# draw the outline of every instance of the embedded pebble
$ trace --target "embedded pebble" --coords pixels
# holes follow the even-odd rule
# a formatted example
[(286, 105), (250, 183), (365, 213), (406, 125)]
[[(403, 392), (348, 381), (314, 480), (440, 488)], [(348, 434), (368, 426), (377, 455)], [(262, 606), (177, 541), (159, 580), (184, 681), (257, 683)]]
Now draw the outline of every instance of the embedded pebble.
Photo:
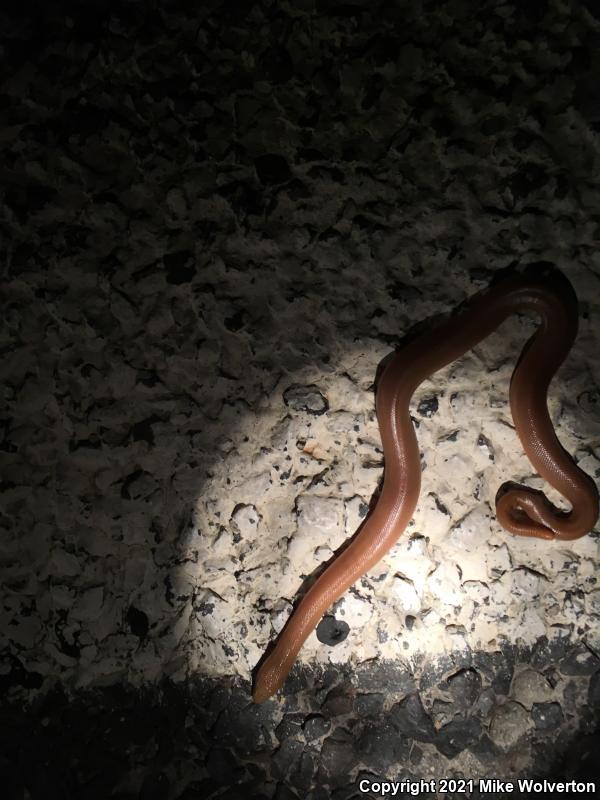
[(538, 730), (551, 730), (555, 731), (563, 721), (564, 717), (561, 707), (559, 703), (534, 703), (532, 707), (532, 718)]
[(490, 736), (494, 743), (503, 751), (509, 751), (521, 741), (533, 724), (526, 710), (517, 703), (509, 701), (495, 708), (492, 714), (489, 731)]
[(283, 394), (283, 398), (286, 405), (297, 411), (305, 411), (314, 414), (322, 414), (327, 410), (328, 406), (327, 402), (317, 386), (312, 385), (306, 386), (293, 385), (286, 389)]
[(340, 645), (346, 638), (350, 631), (350, 627), (345, 621), (337, 619), (330, 615), (326, 615), (317, 626), (316, 633), (318, 640), (324, 644), (331, 646)]
[(554, 695), (553, 689), (544, 676), (534, 670), (527, 669), (520, 672), (514, 676), (511, 689), (511, 697), (518, 702), (528, 710), (531, 710), (534, 704), (538, 704), (546, 702), (552, 699)]

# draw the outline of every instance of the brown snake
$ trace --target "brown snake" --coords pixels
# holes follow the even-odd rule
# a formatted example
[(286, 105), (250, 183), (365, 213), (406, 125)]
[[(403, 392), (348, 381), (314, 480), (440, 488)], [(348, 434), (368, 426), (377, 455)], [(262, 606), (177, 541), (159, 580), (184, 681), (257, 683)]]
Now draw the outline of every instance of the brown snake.
[(553, 376), (571, 349), (578, 327), (577, 299), (570, 282), (558, 271), (542, 277), (513, 276), (502, 281), (468, 303), (462, 312), (400, 349), (386, 365), (376, 390), (376, 409), (385, 458), (384, 482), (378, 501), (355, 538), (323, 572), (301, 600), (278, 637), (275, 646), (257, 672), (253, 694), (254, 702), (262, 702), (281, 687), (303, 643), (327, 610), (354, 582), (372, 568), (396, 542), (413, 516), (420, 492), (421, 471), (418, 444), (408, 408), (413, 394), (422, 381), (478, 344), (515, 312), (532, 311), (542, 321), (522, 351), (510, 382), (510, 404), (515, 427), (524, 449), (535, 471), (567, 500), (572, 508), (569, 512), (560, 511), (540, 492), (524, 486), (504, 485), (496, 498), (496, 512), (499, 523), (512, 534), (551, 540), (575, 540), (592, 530), (598, 518), (598, 490), (592, 479), (578, 467), (557, 439), (547, 408), (547, 391)]

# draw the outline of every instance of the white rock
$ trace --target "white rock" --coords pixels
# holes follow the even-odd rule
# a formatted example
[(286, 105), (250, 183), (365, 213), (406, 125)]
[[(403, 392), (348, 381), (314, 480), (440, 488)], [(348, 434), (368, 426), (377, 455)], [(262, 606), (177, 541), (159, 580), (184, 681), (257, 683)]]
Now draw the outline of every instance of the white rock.
[(462, 588), (465, 594), (469, 599), (482, 605), (488, 601), (490, 597), (490, 590), (486, 583), (477, 581), (466, 581), (462, 583)]
[(433, 494), (429, 493), (424, 496), (422, 492), (415, 514), (415, 528), (417, 532), (421, 534), (429, 541), (436, 543), (442, 542), (447, 535), (451, 522), (450, 517), (442, 512), (436, 503)]
[[(197, 631), (219, 641), (224, 637), (223, 641), (227, 641), (227, 631), (230, 631), (232, 626), (231, 611), (229, 604), (222, 600), (211, 592), (203, 592), (196, 599), (194, 606), (198, 610), (194, 612), (194, 620)], [(191, 604), (187, 604), (180, 617), (184, 630), (187, 626), (191, 610)], [(184, 632), (180, 631), (179, 639)]]
[(336, 616), (347, 622), (353, 632), (355, 632), (366, 625), (373, 616), (373, 610), (371, 604), (366, 600), (358, 596), (353, 592), (347, 592), (343, 597), (340, 603), (337, 607)]
[(312, 495), (299, 496), (296, 506), (298, 515), (298, 528), (288, 543), (287, 554), (290, 564), (295, 571), (297, 575), (310, 573), (322, 562), (323, 558), (317, 560), (316, 553), (327, 547), (329, 558), (336, 548), (340, 546), (345, 539), (343, 521), (343, 501), (335, 498), (329, 498)]
[(292, 604), (282, 599), (275, 603), (270, 613), (270, 619), (273, 630), (278, 634), (283, 628), (287, 622), (293, 610)]
[(595, 615), (600, 617), (600, 590), (597, 590), (586, 594), (585, 599), (586, 609), (587, 613)]
[(535, 575), (530, 571), (523, 569), (513, 570), (513, 592), (518, 596), (523, 597), (527, 600), (531, 600), (539, 595), (540, 580), (539, 576)]
[(511, 569), (512, 564), (509, 550), (506, 544), (504, 543), (499, 546), (492, 546), (487, 549), (483, 555), (487, 566), (488, 577), (491, 579), (495, 578)]
[(462, 551), (471, 552), (475, 550), (481, 551), (486, 542), (490, 532), (490, 516), (485, 507), (480, 504), (466, 515), (457, 523), (453, 526), (448, 535), (447, 540), (447, 544)]
[(248, 540), (253, 540), (256, 536), (260, 516), (256, 508), (253, 504), (239, 504), (233, 511), (230, 521), (242, 538)]
[(391, 587), (391, 595), (394, 601), (399, 608), (406, 613), (418, 613), (421, 608), (421, 601), (412, 583), (399, 577), (395, 577), (392, 582)]
[(428, 578), (426, 584), (426, 588), (434, 597), (439, 599), (443, 603), (450, 606), (459, 607), (462, 602), (462, 594), (460, 588), (460, 577), (456, 566), (447, 563), (443, 563), (438, 565), (434, 572)]
[(432, 560), (429, 547), (425, 538), (417, 536), (409, 537), (405, 534), (392, 549), (389, 555), (385, 556), (383, 562), (402, 577), (410, 581), (419, 595), (423, 593), (428, 576), (436, 569), (436, 563)]
[(546, 634), (546, 625), (537, 612), (534, 607), (528, 607), (522, 610), (521, 621), (515, 626), (511, 626), (512, 631), (525, 643), (532, 644)]
[(327, 389), (327, 397), (332, 411), (337, 411), (338, 409), (356, 414), (367, 410), (371, 410), (373, 404), (372, 395), (365, 392), (345, 375), (341, 374), (331, 378)]

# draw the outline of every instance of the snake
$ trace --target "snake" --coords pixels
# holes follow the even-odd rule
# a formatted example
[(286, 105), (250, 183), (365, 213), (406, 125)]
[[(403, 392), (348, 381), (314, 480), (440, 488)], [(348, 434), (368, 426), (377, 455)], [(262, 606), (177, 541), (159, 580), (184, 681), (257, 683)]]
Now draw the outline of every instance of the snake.
[(415, 513), (421, 486), (421, 462), (417, 438), (410, 414), (410, 401), (420, 383), (479, 344), (513, 314), (531, 313), (539, 319), (536, 329), (523, 348), (512, 375), (509, 390), (510, 409), (518, 437), (534, 470), (572, 506), (568, 511), (555, 507), (541, 491), (511, 482), (503, 483), (496, 496), (496, 518), (509, 534), (553, 541), (575, 540), (593, 530), (599, 515), (598, 489), (592, 478), (580, 469), (558, 439), (548, 410), (547, 397), (550, 382), (572, 347), (578, 331), (578, 301), (570, 281), (557, 269), (538, 269), (532, 273), (516, 272), (492, 282), (488, 288), (468, 299), (456, 313), (392, 353), (375, 386), (376, 415), (382, 441), (384, 465), (383, 483), (375, 505), (349, 543), (327, 566), (295, 607), (271, 650), (258, 665), (251, 698), (259, 704), (280, 690), (303, 644), (328, 609), (363, 575), (373, 568), (398, 540)]

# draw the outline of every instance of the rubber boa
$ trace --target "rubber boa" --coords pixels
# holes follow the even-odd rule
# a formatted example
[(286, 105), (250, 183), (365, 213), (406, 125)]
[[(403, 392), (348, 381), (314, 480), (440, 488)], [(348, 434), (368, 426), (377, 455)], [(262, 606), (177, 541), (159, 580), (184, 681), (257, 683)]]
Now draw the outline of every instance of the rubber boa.
[(505, 483), (496, 497), (497, 521), (511, 534), (550, 540), (575, 540), (592, 530), (598, 518), (598, 490), (592, 479), (578, 467), (557, 439), (547, 408), (547, 392), (551, 380), (568, 353), (578, 332), (577, 298), (570, 283), (558, 270), (546, 275), (513, 275), (471, 299), (462, 311), (397, 351), (384, 369), (376, 389), (376, 411), (384, 452), (384, 481), (377, 504), (347, 547), (335, 558), (306, 593), (277, 638), (275, 647), (258, 668), (253, 693), (254, 702), (260, 703), (275, 693), (282, 685), (300, 649), (327, 609), (395, 544), (413, 516), (420, 492), (421, 467), (418, 443), (409, 412), (411, 397), (421, 382), (477, 345), (514, 312), (533, 312), (540, 321), (535, 333), (526, 343), (512, 375), (509, 396), (514, 425), (524, 449), (535, 471), (564, 497), (572, 507), (568, 512), (558, 510), (540, 491)]

